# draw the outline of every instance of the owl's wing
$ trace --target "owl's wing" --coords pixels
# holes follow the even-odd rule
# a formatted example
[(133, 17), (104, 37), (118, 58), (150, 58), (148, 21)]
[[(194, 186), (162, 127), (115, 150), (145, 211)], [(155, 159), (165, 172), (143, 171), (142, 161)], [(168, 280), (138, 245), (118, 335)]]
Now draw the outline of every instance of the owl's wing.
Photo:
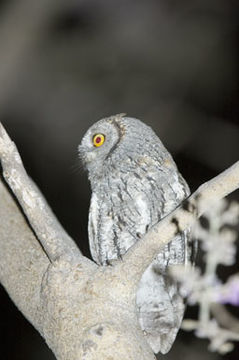
[[(137, 298), (138, 314), (140, 325), (146, 336), (146, 338), (153, 351), (156, 353), (160, 352), (164, 354), (169, 351), (175, 339), (183, 318), (185, 307), (184, 301), (179, 293), (177, 284), (170, 277), (167, 272), (169, 266), (178, 263), (184, 263), (183, 257), (177, 259), (174, 254), (176, 249), (180, 251), (180, 247), (183, 247), (182, 242), (184, 242), (187, 247), (188, 230), (183, 233), (175, 237), (171, 243), (172, 249), (169, 249), (169, 254), (167, 248), (165, 248), (165, 259), (168, 259), (166, 264), (159, 255), (148, 268), (147, 268), (140, 281), (137, 293)], [(171, 255), (172, 261), (170, 261), (170, 256)]]
[[(146, 336), (147, 341), (155, 353), (160, 352), (164, 354), (168, 352), (174, 342), (183, 318), (185, 307), (184, 301), (179, 292), (178, 285), (170, 276), (168, 271), (170, 266), (187, 264), (191, 259), (191, 246), (190, 231), (186, 230), (172, 239), (170, 243), (165, 246), (164, 251), (160, 252), (156, 258), (146, 270), (140, 281), (137, 293), (136, 301), (138, 308), (138, 314), (140, 325)], [(178, 172), (172, 174), (165, 179), (161, 179), (161, 188), (163, 191), (163, 197), (164, 203), (160, 215), (162, 217), (174, 209), (189, 193), (189, 188), (181, 176)]]
[[(168, 268), (174, 265), (185, 264), (190, 261), (191, 246), (190, 243), (190, 233), (187, 229), (186, 231), (176, 236), (164, 249), (147, 269), (143, 275), (138, 288), (136, 299), (138, 310), (138, 316), (140, 325), (146, 336), (147, 341), (155, 353), (160, 352), (164, 354), (168, 352), (174, 342), (183, 318), (185, 307), (184, 300), (179, 293), (178, 285), (173, 281), (168, 272)], [(172, 172), (171, 175), (163, 173), (154, 174), (153, 171), (148, 171), (146, 177), (147, 182), (139, 183), (137, 179), (131, 179), (132, 183), (132, 194), (134, 194), (133, 188), (137, 190), (134, 196), (134, 203), (135, 209), (140, 215), (136, 220), (137, 230), (143, 234), (147, 231), (147, 227), (154, 224), (165, 215), (174, 209), (189, 193), (188, 187), (184, 180), (178, 172)]]

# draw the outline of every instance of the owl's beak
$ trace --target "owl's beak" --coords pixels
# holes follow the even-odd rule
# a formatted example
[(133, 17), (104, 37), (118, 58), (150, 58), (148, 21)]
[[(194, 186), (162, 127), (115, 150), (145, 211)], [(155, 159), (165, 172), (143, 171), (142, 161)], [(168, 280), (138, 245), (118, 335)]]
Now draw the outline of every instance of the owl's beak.
[(94, 152), (88, 152), (86, 155), (85, 153), (84, 160), (86, 163), (89, 163), (95, 159), (96, 155), (96, 153)]
[(91, 162), (91, 161), (95, 159), (96, 156), (95, 152), (91, 151), (81, 144), (78, 147), (78, 153), (80, 158), (82, 162), (86, 165)]

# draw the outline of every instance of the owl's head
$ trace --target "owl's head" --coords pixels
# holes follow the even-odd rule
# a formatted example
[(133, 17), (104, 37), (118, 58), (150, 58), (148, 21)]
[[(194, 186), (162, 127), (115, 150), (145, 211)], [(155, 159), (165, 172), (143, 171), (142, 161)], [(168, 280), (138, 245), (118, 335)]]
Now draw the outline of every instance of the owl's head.
[(98, 171), (100, 173), (105, 161), (111, 154), (115, 149), (121, 140), (124, 132), (121, 122), (124, 114), (117, 115), (107, 118), (100, 120), (91, 126), (86, 133), (83, 138), (78, 148), (80, 157), (83, 163), (86, 167), (89, 172), (93, 172)]
[(78, 148), (80, 158), (81, 158), (89, 173), (90, 178), (100, 177), (106, 171), (111, 171), (111, 166), (119, 168), (121, 164), (128, 160), (136, 161), (136, 159), (144, 153), (152, 154), (156, 149), (156, 147), (163, 146), (159, 139), (150, 127), (146, 125), (139, 120), (132, 118), (126, 117), (125, 114), (120, 114), (100, 120), (90, 127), (84, 136)]

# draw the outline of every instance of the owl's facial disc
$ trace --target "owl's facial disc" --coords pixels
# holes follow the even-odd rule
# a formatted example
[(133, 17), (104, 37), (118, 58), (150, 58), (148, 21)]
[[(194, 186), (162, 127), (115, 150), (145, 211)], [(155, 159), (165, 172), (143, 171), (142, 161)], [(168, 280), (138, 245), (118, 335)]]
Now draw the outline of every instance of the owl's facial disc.
[(121, 137), (119, 130), (115, 123), (107, 119), (103, 119), (98, 122), (91, 127), (86, 133), (82, 140), (81, 144), (79, 146), (79, 154), (82, 160), (89, 172), (91, 174), (99, 172), (103, 169), (105, 160), (110, 156), (115, 149)]

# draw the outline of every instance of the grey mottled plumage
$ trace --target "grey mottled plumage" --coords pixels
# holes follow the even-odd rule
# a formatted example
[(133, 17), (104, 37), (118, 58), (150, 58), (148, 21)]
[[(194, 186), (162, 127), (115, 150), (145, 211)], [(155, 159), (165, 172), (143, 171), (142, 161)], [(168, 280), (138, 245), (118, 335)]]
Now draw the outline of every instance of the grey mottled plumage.
[[(98, 264), (106, 265), (112, 260), (120, 257), (137, 241), (142, 238), (149, 228), (174, 209), (184, 199), (189, 195), (189, 189), (185, 181), (179, 172), (172, 158), (152, 129), (137, 119), (126, 117), (122, 113), (99, 121), (90, 128), (83, 138), (79, 150), (80, 155), (88, 170), (92, 191), (88, 228), (91, 252), (94, 259)], [(187, 230), (173, 239), (157, 257), (145, 272), (139, 284), (137, 295), (137, 302), (140, 324), (146, 335), (147, 340), (155, 353), (159, 352), (166, 353), (171, 347), (181, 323), (184, 310), (184, 304), (177, 287), (167, 273), (168, 266), (176, 264), (186, 264), (190, 257), (189, 250), (189, 236)], [(96, 134), (103, 137), (103, 142), (101, 146), (101, 138), (94, 139)]]

